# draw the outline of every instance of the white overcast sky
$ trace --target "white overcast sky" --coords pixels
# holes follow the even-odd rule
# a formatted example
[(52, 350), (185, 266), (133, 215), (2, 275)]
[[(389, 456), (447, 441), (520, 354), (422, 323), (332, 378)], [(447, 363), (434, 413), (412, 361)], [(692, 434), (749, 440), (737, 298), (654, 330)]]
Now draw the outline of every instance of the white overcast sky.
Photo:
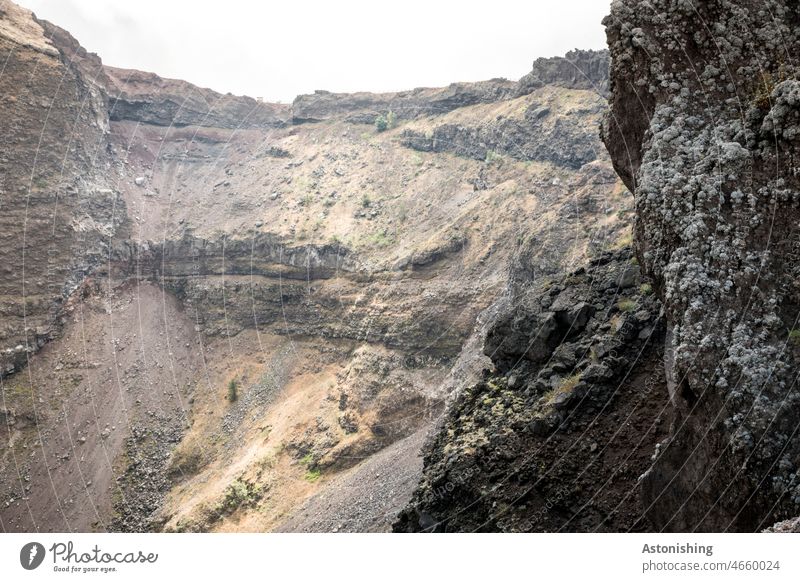
[(157, 72), (164, 77), (178, 78), (222, 92), (260, 96), (271, 101), (289, 102), (298, 94), (323, 89), (334, 91), (389, 91), (500, 77), (516, 79), (528, 72), (534, 57), (560, 55), (573, 48), (604, 48), (606, 39), (600, 22), (609, 9), (610, 0), (401, 0), (387, 1), (331, 0), (270, 1), (220, 0), (14, 0), (42, 17), (70, 31), (87, 50), (98, 53), (107, 65)]

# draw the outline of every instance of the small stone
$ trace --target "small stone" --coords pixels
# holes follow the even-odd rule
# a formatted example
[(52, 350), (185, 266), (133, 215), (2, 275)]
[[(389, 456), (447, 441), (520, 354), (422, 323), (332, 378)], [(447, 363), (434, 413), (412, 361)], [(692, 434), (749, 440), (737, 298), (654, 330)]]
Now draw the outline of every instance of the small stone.
[(572, 392), (566, 391), (559, 391), (552, 400), (552, 404), (557, 410), (561, 410), (566, 408), (570, 405), (573, 400), (574, 396)]
[(532, 119), (540, 119), (547, 116), (550, 112), (550, 108), (546, 106), (539, 106), (529, 114)]
[(551, 432), (552, 428), (551, 424), (547, 418), (539, 417), (534, 419), (529, 423), (528, 427), (531, 433), (537, 436), (547, 436)]
[(640, 275), (640, 271), (638, 266), (634, 265), (628, 265), (625, 270), (621, 275), (618, 281), (618, 288), (623, 289), (629, 288), (634, 286)]
[(613, 375), (613, 371), (607, 366), (603, 364), (592, 364), (582, 373), (582, 380), (589, 382), (600, 381), (610, 379)]

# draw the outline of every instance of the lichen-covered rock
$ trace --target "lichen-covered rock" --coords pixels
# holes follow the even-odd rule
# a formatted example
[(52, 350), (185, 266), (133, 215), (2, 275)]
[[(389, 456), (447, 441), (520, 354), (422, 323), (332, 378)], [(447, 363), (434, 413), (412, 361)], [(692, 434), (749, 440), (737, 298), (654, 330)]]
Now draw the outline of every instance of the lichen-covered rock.
[(660, 446), (654, 466), (644, 478), (644, 504), (657, 529), (687, 531), (700, 530), (755, 531), (800, 511), (800, 440), (797, 436), (800, 398), (796, 385), (800, 266), (797, 260), (800, 192), (797, 164), (800, 103), (797, 76), (790, 57), (800, 45), (800, 8), (787, 0), (706, 1), (670, 0), (616, 0), (605, 22), (611, 54), (611, 106), (602, 134), (618, 173), (635, 196), (636, 212), (635, 241), (638, 257), (664, 303), (668, 325), (666, 371), (675, 418), (669, 439)]

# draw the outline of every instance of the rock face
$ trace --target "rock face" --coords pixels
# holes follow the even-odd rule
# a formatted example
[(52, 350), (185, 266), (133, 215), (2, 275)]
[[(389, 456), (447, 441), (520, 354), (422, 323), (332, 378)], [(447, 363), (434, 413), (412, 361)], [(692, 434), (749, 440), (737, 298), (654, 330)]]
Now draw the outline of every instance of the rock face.
[(502, 119), (473, 119), (450, 122), (445, 121), (431, 129), (421, 131), (409, 128), (402, 131), (401, 138), (404, 145), (418, 151), (431, 152), (448, 152), (475, 159), (482, 160), (505, 156), (524, 161), (545, 161), (574, 170), (599, 158), (604, 158), (606, 153), (596, 147), (595, 124), (586, 121), (595, 116), (600, 117), (607, 107), (604, 98), (589, 93), (583, 94), (580, 102), (572, 103), (556, 90), (551, 89), (538, 95), (539, 99), (532, 100), (520, 114)]
[(266, 103), (252, 98), (220, 94), (211, 90), (199, 88), (185, 81), (164, 79), (152, 73), (105, 67), (105, 71), (108, 81), (107, 88), (110, 104), (109, 115), (112, 120), (138, 121), (149, 124), (180, 127), (189, 125), (233, 129), (280, 127), (288, 122), (290, 110), (288, 106)]
[(538, 58), (533, 64), (532, 71), (519, 80), (517, 94), (525, 94), (539, 87), (550, 84), (570, 88), (592, 90), (604, 96), (608, 94), (609, 51), (604, 50), (600, 51), (584, 50), (574, 50), (567, 53), (564, 57)]
[[(664, 0), (647, 3), (619, 0), (606, 20), (611, 62), (610, 101), (602, 133), (615, 168), (637, 200), (634, 245), (645, 279), (640, 292), (656, 292), (640, 313), (650, 332), (618, 329), (611, 352), (641, 355), (620, 378), (617, 366), (603, 361), (608, 331), (618, 324), (597, 319), (608, 313), (608, 299), (586, 291), (575, 278), (555, 284), (552, 297), (536, 282), (536, 271), (521, 264), (512, 272), (511, 294), (486, 335), (485, 347), (495, 366), (486, 379), (456, 398), (449, 416), (427, 450), (423, 481), (394, 528), (399, 531), (530, 531), (620, 529), (671, 531), (758, 531), (781, 519), (770, 531), (791, 531), (800, 508), (800, 440), (796, 368), (800, 347), (797, 242), (800, 196), (795, 168), (799, 117), (797, 72), (783, 55), (797, 46), (800, 14), (795, 3), (778, 1), (736, 3), (720, 0), (695, 3)], [(631, 386), (641, 382), (641, 366), (650, 371), (645, 402), (664, 407), (659, 413), (627, 410), (626, 418), (635, 418), (636, 449), (627, 457), (618, 443), (589, 445), (590, 451), (603, 450), (605, 463), (582, 453), (585, 436), (607, 421), (615, 406), (631, 406)], [(541, 79), (574, 71), (573, 83), (592, 78), (593, 64), (609, 56), (572, 55), (572, 60), (539, 60), (520, 86), (537, 86)], [(583, 484), (585, 472), (604, 471), (624, 457), (624, 469)], [(594, 393), (593, 421), (582, 427), (580, 407)], [(639, 285), (636, 274), (619, 273), (619, 290)], [(615, 484), (625, 483), (628, 468), (637, 474), (615, 499)], [(607, 381), (615, 384), (614, 396), (603, 401)], [(623, 312), (632, 307), (629, 296), (615, 306)], [(580, 273), (597, 281), (599, 266)], [(585, 432), (569, 436), (573, 421)], [(655, 343), (643, 348), (636, 346), (646, 336)], [(655, 451), (651, 460), (637, 446)], [(598, 489), (583, 500), (581, 490)], [(575, 457), (582, 466), (568, 469)], [(639, 497), (636, 509), (625, 504)]]
[[(504, 155), (523, 161), (545, 161), (573, 169), (605, 156), (605, 152), (597, 148), (594, 132), (595, 124), (588, 120), (606, 110), (605, 91), (608, 84), (608, 55), (606, 51), (572, 51), (565, 56), (535, 61), (532, 71), (515, 84), (512, 91), (507, 91), (508, 85), (502, 85), (502, 92), (495, 90), (493, 96), (494, 100), (531, 95), (535, 93), (535, 98), (526, 102), (526, 106), (513, 114), (496, 118), (481, 115), (479, 108), (466, 119), (456, 116), (433, 127), (426, 126), (422, 129), (410, 127), (402, 131), (402, 143), (408, 147), (424, 152), (447, 152), (476, 159), (490, 159)], [(482, 88), (479, 96), (487, 96), (486, 84), (470, 84), (473, 93)], [(459, 107), (485, 101), (479, 98), (468, 100), (461, 98)], [(575, 100), (573, 95), (559, 89), (581, 90), (581, 99)]]
[(587, 266), (561, 278), (546, 278), (519, 288), (489, 327), (483, 351), (494, 363), (494, 370), (456, 398), (443, 425), (426, 452), (423, 480), (395, 526), (395, 531), (636, 531), (649, 528), (643, 509), (635, 502), (639, 493), (638, 477), (649, 467), (652, 450), (665, 434), (667, 402), (663, 365), (663, 327), (659, 304), (643, 281), (629, 249), (600, 256)]
[(799, 267), (800, 183), (796, 172), (800, 115), (800, 80), (789, 56), (800, 46), (800, 12), (796, 3), (782, 0), (682, 2), (655, 0), (644, 6), (632, 0), (615, 1), (605, 22), (611, 54), (611, 105), (602, 134), (618, 173), (636, 197), (635, 239), (638, 257), (664, 303), (667, 327), (666, 372), (675, 418), (671, 430), (642, 486), (649, 518), (657, 529), (680, 531), (756, 531), (800, 512), (800, 396), (795, 385), (800, 347), (797, 330), (800, 301)]
[[(376, 312), (372, 306), (383, 291), (383, 285), (375, 282), (376, 278), (398, 275), (390, 272), (369, 272), (363, 260), (341, 243), (299, 245), (267, 233), (259, 233), (249, 239), (237, 238), (202, 239), (186, 235), (182, 238), (144, 245), (126, 243), (113, 254), (111, 275), (118, 280), (133, 278), (157, 282), (185, 303), (198, 309), (197, 322), (209, 336), (231, 336), (248, 329), (273, 327), (295, 335), (366, 341), (416, 353), (423, 351), (429, 357), (454, 358), (471, 331), (472, 320), (457, 321), (459, 314), (474, 309), (470, 304), (475, 298), (473, 293), (452, 294), (447, 301), (434, 304), (416, 300), (419, 289), (412, 285), (396, 284), (393, 293), (395, 305), (402, 306), (403, 317), (394, 312)], [(361, 295), (361, 302), (341, 314), (342, 297)]]
[[(423, 116), (440, 115), (468, 106), (492, 103), (526, 95), (545, 86), (596, 92), (603, 97), (607, 97), (609, 61), (608, 51), (572, 50), (563, 57), (539, 58), (533, 64), (532, 71), (516, 82), (500, 79), (469, 83), (455, 83), (443, 88), (421, 88), (395, 93), (366, 93), (340, 94), (319, 90), (312, 94), (297, 96), (292, 105), (292, 119), (294, 123), (315, 122), (342, 116), (354, 123), (372, 124), (378, 116), (393, 112), (399, 120), (415, 119)], [(543, 117), (546, 113), (541, 105), (537, 105), (529, 112), (535, 118)], [(477, 145), (483, 140), (479, 136), (472, 136)], [(525, 143), (518, 134), (515, 139), (518, 144)]]
[(0, 4), (0, 52), (5, 64), (0, 80), (3, 122), (3, 144), (0, 153), (0, 304), (0, 376), (12, 373), (27, 362), (28, 355), (57, 335), (59, 307), (85, 276), (108, 255), (108, 242), (124, 219), (125, 207), (104, 172), (106, 161), (105, 140), (108, 124), (102, 90), (84, 78), (83, 73), (51, 43), (41, 25), (25, 10), (4, 0)]
[(454, 83), (444, 88), (422, 88), (396, 93), (366, 93), (340, 94), (319, 90), (312, 94), (297, 96), (292, 105), (292, 118), (295, 123), (316, 122), (344, 115), (350, 122), (372, 124), (378, 116), (392, 111), (399, 119), (410, 119), (430, 115), (440, 115), (459, 108), (482, 103), (493, 103), (514, 96), (517, 84), (503, 79), (496, 79), (477, 83)]

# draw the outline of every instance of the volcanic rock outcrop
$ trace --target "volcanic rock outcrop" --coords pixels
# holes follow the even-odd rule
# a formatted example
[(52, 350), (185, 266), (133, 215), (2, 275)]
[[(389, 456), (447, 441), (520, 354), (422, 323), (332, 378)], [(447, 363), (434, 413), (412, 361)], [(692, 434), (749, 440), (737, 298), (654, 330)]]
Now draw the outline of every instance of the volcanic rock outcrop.
[(66, 298), (107, 252), (108, 241), (124, 218), (124, 204), (110, 187), (106, 172), (105, 135), (109, 129), (103, 93), (54, 47), (28, 13), (8, 1), (0, 4), (0, 52), (5, 63), (0, 80), (3, 123), (3, 144), (0, 157), (0, 236), (3, 240), (0, 255), (0, 376), (12, 373), (26, 364), (28, 355), (54, 336), (59, 309)]
[(800, 11), (795, 1), (735, 2), (724, 0), (697, 2), (652, 1), (647, 4), (624, 0), (614, 3), (606, 24), (611, 56), (611, 105), (602, 134), (618, 173), (636, 196), (635, 238), (638, 257), (664, 304), (667, 326), (666, 375), (675, 417), (669, 438), (660, 447), (653, 468), (644, 476), (643, 499), (650, 521), (659, 529), (682, 531), (756, 531), (776, 521), (800, 514), (800, 394), (797, 389), (799, 292), (797, 250), (800, 213), (800, 182), (797, 175), (800, 82), (790, 56), (800, 44)]
[(297, 96), (292, 105), (292, 118), (295, 123), (314, 122), (341, 116), (345, 113), (346, 120), (357, 123), (373, 123), (377, 116), (391, 111), (400, 119), (412, 119), (423, 116), (440, 115), (462, 107), (483, 103), (492, 103), (513, 97), (517, 91), (518, 84), (504, 79), (495, 79), (487, 81), (474, 83), (454, 83), (444, 88), (422, 88), (396, 93), (368, 93), (340, 94), (319, 90), (312, 94)]
[(668, 405), (662, 361), (664, 328), (659, 305), (629, 248), (597, 257), (587, 266), (560, 278), (543, 277), (515, 291), (488, 329), (483, 351), (495, 364), (482, 380), (458, 395), (439, 431), (426, 451), (423, 481), (395, 525), (395, 531), (455, 532), (460, 531), (540, 532), (545, 531), (640, 531), (649, 527), (638, 506), (639, 476), (650, 467), (652, 450), (665, 434)]
[(548, 84), (577, 89), (593, 90), (607, 97), (609, 82), (609, 63), (610, 57), (608, 51), (574, 50), (569, 52), (563, 57), (539, 58), (535, 60), (531, 71), (519, 81), (517, 93), (524, 94)]
[[(609, 344), (597, 331), (608, 331), (608, 300), (578, 278), (541, 285), (532, 269), (513, 270), (508, 302), (488, 331), (485, 347), (495, 366), (487, 378), (458, 397), (447, 420), (427, 450), (423, 481), (394, 528), (400, 531), (550, 531), (555, 530), (758, 531), (800, 513), (800, 397), (796, 387), (800, 307), (797, 237), (800, 215), (800, 192), (796, 168), (800, 117), (797, 72), (790, 56), (799, 43), (800, 12), (795, 2), (651, 1), (617, 0), (605, 22), (611, 57), (610, 104), (601, 132), (617, 172), (635, 196), (634, 250), (642, 272), (641, 301), (622, 290), (636, 278), (620, 282), (621, 312), (631, 309), (653, 331), (615, 334), (611, 364), (592, 346)], [(597, 265), (579, 274), (597, 281)], [(642, 393), (641, 373), (651, 372)], [(771, 531), (792, 529), (786, 520)], [(588, 417), (580, 412), (589, 401)], [(616, 427), (602, 434), (607, 422)]]

